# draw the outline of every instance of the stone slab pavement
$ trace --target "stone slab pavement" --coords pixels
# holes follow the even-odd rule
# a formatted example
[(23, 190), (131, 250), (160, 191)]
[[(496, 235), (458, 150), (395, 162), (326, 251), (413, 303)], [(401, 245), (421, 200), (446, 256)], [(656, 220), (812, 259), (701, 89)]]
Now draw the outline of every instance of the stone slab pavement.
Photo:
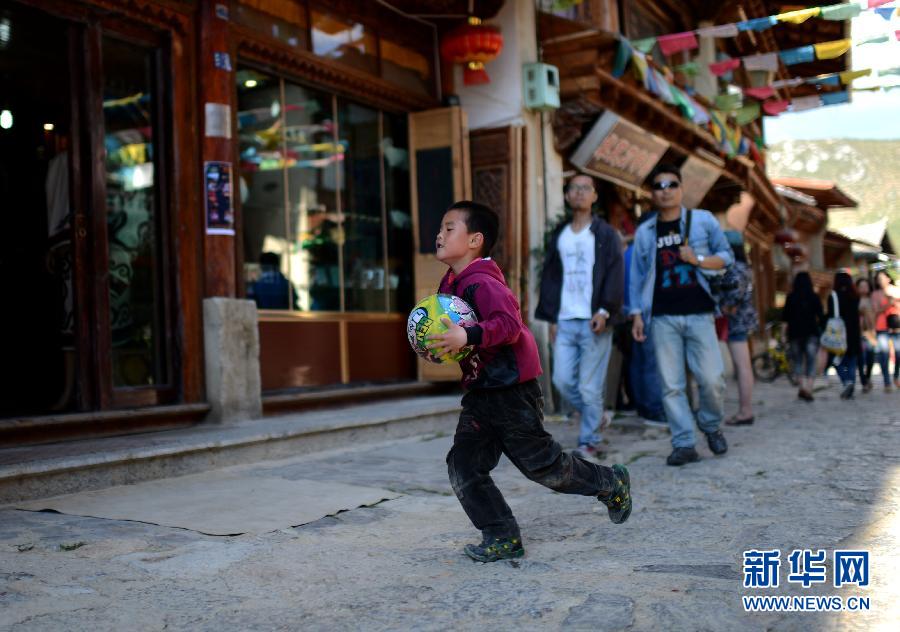
[[(663, 464), (669, 448), (666, 431), (641, 428), (627, 418), (609, 434), (611, 459), (629, 464), (636, 510), (626, 525), (611, 525), (602, 506), (591, 498), (559, 495), (527, 481), (504, 459), (494, 476), (520, 521), (527, 550), (525, 559), (485, 565), (469, 561), (460, 548), (477, 537), (449, 488), (444, 459), (451, 437), (430, 435), (384, 443), (349, 445), (337, 450), (242, 466), (261, 476), (335, 481), (388, 488), (403, 494), (401, 498), (327, 517), (306, 525), (260, 535), (217, 537), (149, 524), (0, 508), (0, 630), (381, 630), (847, 630), (896, 629), (900, 607), (900, 395), (876, 391), (851, 401), (840, 401), (836, 384), (821, 382), (815, 404), (799, 403), (785, 381), (757, 387), (757, 424), (725, 430), (731, 447), (727, 457), (713, 458), (701, 440), (702, 462), (675, 469)], [(790, 550), (833, 549), (870, 550), (870, 586), (833, 588), (830, 560), (827, 583), (804, 588), (787, 582)], [(870, 597), (869, 612), (745, 612), (740, 597), (749, 595)], [(753, 549), (781, 549), (780, 587), (768, 589), (743, 587), (742, 551)], [(547, 427), (570, 445), (577, 433), (573, 422), (555, 421)]]

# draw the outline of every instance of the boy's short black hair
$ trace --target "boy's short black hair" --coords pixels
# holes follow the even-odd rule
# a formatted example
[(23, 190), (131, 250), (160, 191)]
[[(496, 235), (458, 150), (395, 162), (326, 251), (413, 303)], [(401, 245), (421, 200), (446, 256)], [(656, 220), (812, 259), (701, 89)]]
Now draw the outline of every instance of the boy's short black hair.
[(466, 226), (469, 233), (482, 233), (484, 242), (480, 253), (481, 257), (488, 257), (497, 241), (499, 233), (499, 216), (496, 211), (485, 205), (474, 201), (462, 200), (451, 205), (447, 210), (448, 212), (454, 210), (466, 212)]
[(664, 163), (656, 166), (649, 175), (649, 182), (653, 182), (658, 175), (667, 174), (675, 175), (680, 182), (682, 181), (682, 177), (680, 168), (672, 164)]

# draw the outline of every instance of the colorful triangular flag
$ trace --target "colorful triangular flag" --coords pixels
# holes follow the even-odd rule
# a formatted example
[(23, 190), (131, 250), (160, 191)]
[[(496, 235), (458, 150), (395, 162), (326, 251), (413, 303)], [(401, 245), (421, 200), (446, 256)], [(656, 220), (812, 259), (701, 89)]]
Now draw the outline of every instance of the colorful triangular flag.
[(858, 78), (869, 76), (871, 75), (872, 71), (871, 69), (864, 69), (866, 70), (846, 71), (839, 73), (840, 82), (844, 84), (849, 84), (854, 80)]
[(777, 21), (774, 16), (766, 16), (768, 17), (757, 18), (737, 23), (736, 25), (739, 31), (757, 31), (757, 32), (766, 30), (772, 27)]
[(791, 99), (791, 112), (799, 112), (815, 108), (821, 106), (821, 100), (819, 95), (813, 95)]
[(852, 3), (847, 3), (834, 5), (830, 5), (821, 7), (820, 17), (827, 20), (842, 21), (848, 20), (859, 15), (863, 9), (857, 2)]
[(815, 58), (815, 51), (812, 45), (805, 46), (786, 50), (780, 52), (779, 56), (781, 60), (786, 66), (813, 61)]
[(811, 18), (819, 15), (821, 10), (818, 6), (813, 8), (809, 8), (791, 11), (779, 14), (775, 16), (775, 20), (782, 22), (789, 22), (795, 24), (800, 24)]
[(778, 70), (779, 58), (777, 53), (765, 53), (747, 56), (742, 58), (742, 62), (745, 68), (749, 71), (769, 71), (774, 72)]
[(814, 45), (815, 52), (817, 59), (832, 59), (840, 56), (849, 51), (852, 45), (852, 39), (845, 39), (822, 43)]
[(710, 37), (721, 38), (736, 37), (740, 33), (736, 24), (726, 24), (722, 25), (698, 28), (696, 32), (699, 37)]
[(843, 91), (839, 92), (822, 93), (821, 96), (822, 105), (832, 105), (849, 102), (850, 96), (848, 91)]
[(635, 49), (645, 54), (650, 52), (654, 47), (656, 43), (656, 37), (643, 38), (643, 39), (634, 40), (630, 43)]
[(738, 125), (742, 126), (747, 124), (760, 117), (760, 104), (755, 102), (742, 106), (741, 108), (734, 112), (735, 119)]
[(875, 37), (859, 42), (857, 46), (869, 44), (884, 43), (889, 41), (889, 35), (882, 35)]
[(772, 86), (761, 86), (763, 87), (749, 88), (743, 90), (744, 94), (760, 100), (764, 100), (774, 95), (776, 89)]
[(892, 7), (882, 7), (880, 8), (876, 8), (875, 12), (885, 20), (890, 21), (896, 9)]
[(687, 32), (677, 33), (668, 35), (658, 36), (657, 43), (662, 53), (668, 57), (678, 52), (695, 49), (700, 46), (693, 31)]
[(763, 103), (763, 109), (765, 113), (771, 116), (776, 116), (787, 110), (790, 104), (789, 100), (770, 100)]
[(741, 62), (740, 58), (733, 58), (709, 64), (710, 71), (717, 76), (721, 76), (727, 74), (727, 73), (736, 69), (740, 66)]

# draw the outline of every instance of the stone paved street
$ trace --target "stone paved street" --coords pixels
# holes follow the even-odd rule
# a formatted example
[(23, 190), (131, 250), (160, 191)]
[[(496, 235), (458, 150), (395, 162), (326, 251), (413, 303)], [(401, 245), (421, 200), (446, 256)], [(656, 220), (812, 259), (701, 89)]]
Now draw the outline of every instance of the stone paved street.
[[(821, 385), (815, 404), (800, 404), (784, 380), (757, 389), (757, 425), (725, 431), (732, 449), (725, 458), (713, 458), (704, 444), (698, 445), (703, 461), (678, 469), (663, 464), (670, 447), (665, 432), (622, 425), (609, 435), (613, 460), (629, 464), (636, 510), (624, 526), (610, 524), (603, 506), (589, 498), (558, 495), (527, 481), (504, 460), (495, 477), (520, 520), (527, 548), (525, 560), (484, 565), (471, 562), (459, 550), (476, 536), (450, 490), (443, 459), (451, 438), (430, 436), (376, 445), (352, 445), (343, 450), (248, 466), (254, 474), (333, 481), (388, 488), (403, 493), (400, 498), (326, 518), (304, 526), (256, 536), (221, 537), (139, 523), (0, 509), (0, 628), (7, 630), (446, 630), (578, 629), (591, 630), (751, 630), (896, 629), (900, 608), (900, 395), (876, 391), (850, 402), (839, 401), (837, 385)], [(754, 594), (870, 596), (870, 613), (744, 613), (741, 552), (751, 548), (782, 549), (781, 587)], [(788, 552), (796, 548), (864, 548), (872, 551), (870, 587), (833, 588), (823, 583), (806, 589), (786, 583)], [(569, 421), (548, 423), (548, 428), (570, 442), (576, 429)], [(60, 548), (84, 542), (72, 551)]]

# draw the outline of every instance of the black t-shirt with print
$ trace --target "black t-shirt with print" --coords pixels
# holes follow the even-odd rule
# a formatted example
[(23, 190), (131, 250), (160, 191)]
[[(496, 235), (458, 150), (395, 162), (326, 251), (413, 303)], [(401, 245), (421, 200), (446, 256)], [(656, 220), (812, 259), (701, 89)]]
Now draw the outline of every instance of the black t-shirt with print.
[(697, 277), (698, 272), (697, 267), (681, 260), (679, 254), (682, 238), (680, 227), (680, 219), (667, 222), (657, 221), (656, 275), (652, 314), (657, 315), (686, 315), (713, 312), (715, 308), (713, 300), (700, 284)]

